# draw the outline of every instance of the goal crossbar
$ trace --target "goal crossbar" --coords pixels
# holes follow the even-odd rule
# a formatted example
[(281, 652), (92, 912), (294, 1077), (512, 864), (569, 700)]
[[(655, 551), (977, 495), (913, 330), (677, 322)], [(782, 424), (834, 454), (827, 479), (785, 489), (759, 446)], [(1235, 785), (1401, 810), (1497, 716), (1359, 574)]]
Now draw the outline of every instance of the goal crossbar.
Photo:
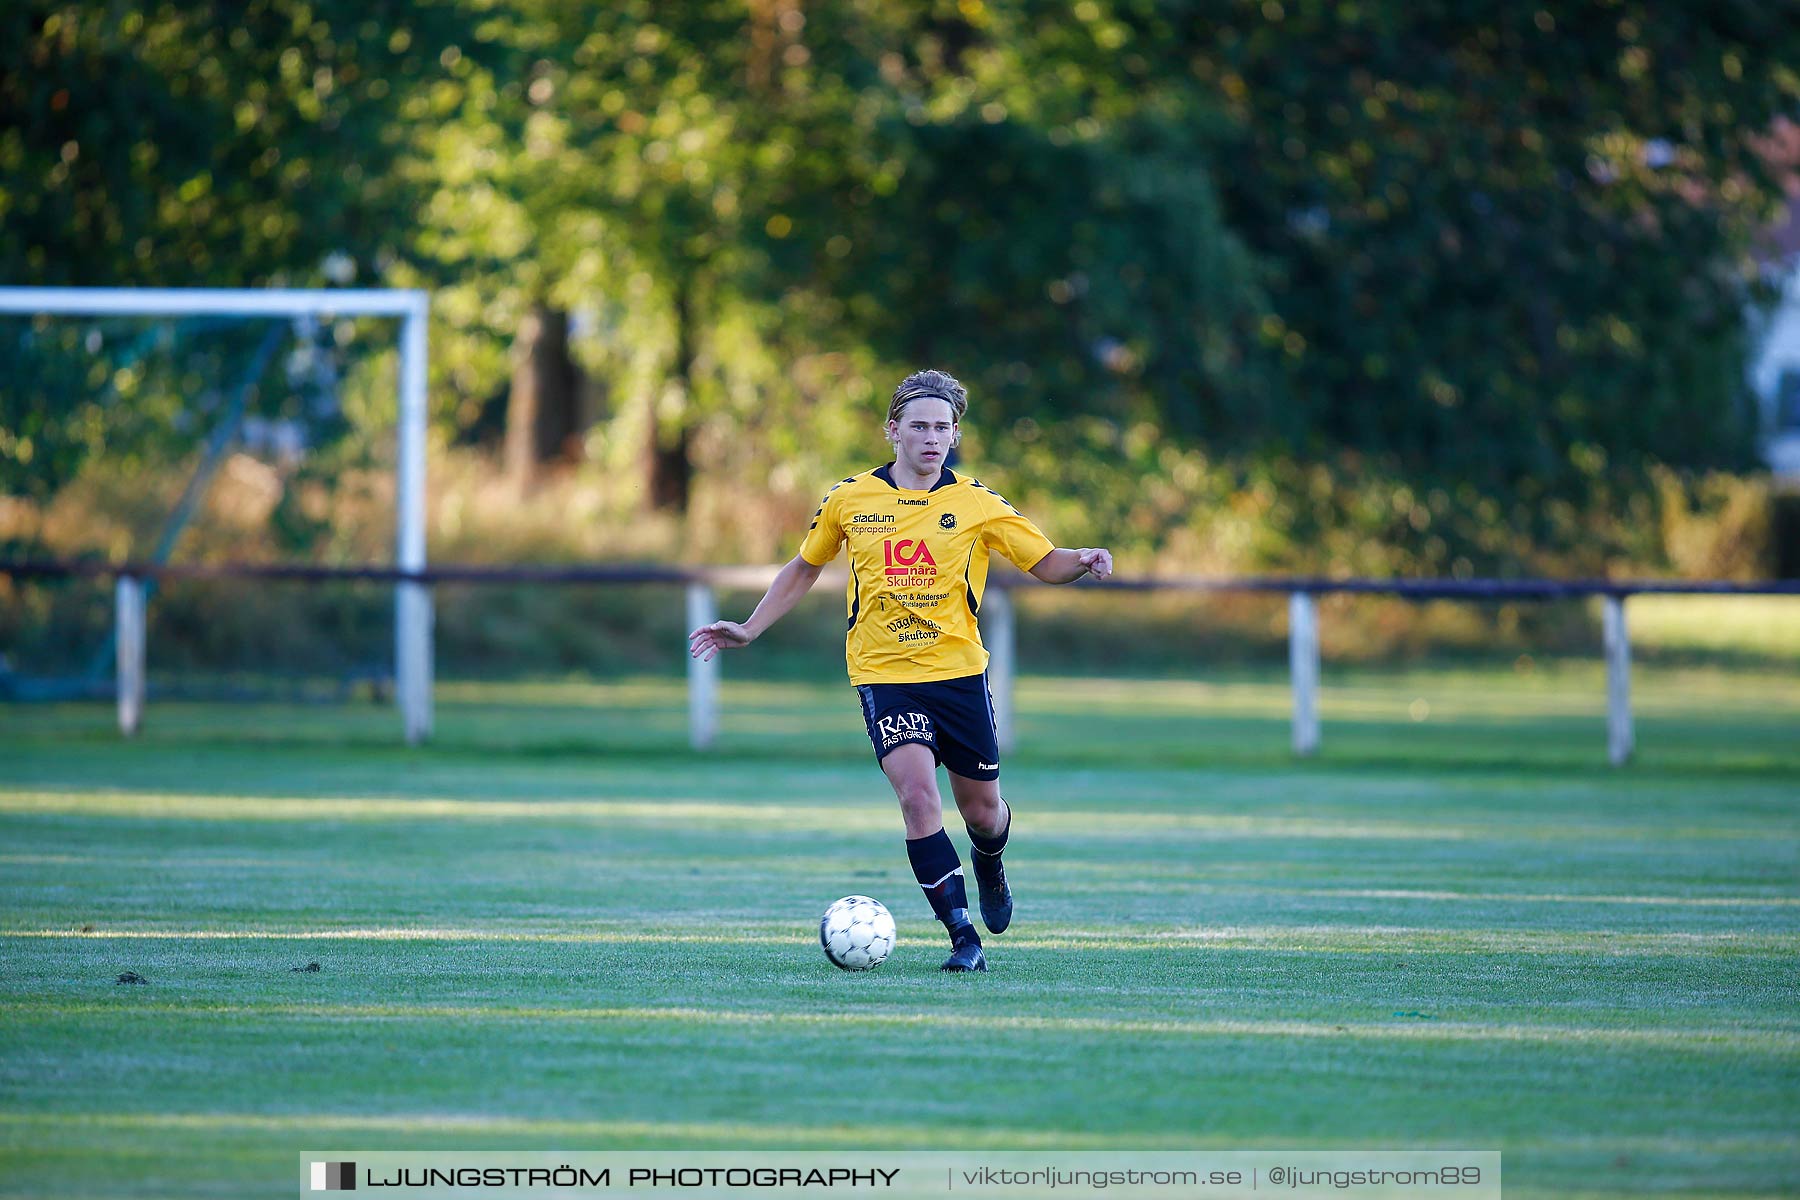
[(428, 297), (424, 291), (407, 289), (271, 289), (0, 287), (0, 312), (20, 314), (166, 316), (178, 317), (208, 315), (250, 317), (291, 316), (318, 314), (390, 316), (404, 317), (428, 312)]
[[(258, 318), (320, 315), (393, 317), (400, 319), (396, 484), (396, 565), (402, 572), (421, 572), (426, 566), (425, 499), (429, 294), (417, 289), (276, 289), (0, 287), (0, 313), (23, 315), (174, 317), (211, 316)], [(415, 745), (429, 737), (432, 725), (431, 596), (425, 584), (400, 581), (395, 588), (395, 692), (407, 742)]]

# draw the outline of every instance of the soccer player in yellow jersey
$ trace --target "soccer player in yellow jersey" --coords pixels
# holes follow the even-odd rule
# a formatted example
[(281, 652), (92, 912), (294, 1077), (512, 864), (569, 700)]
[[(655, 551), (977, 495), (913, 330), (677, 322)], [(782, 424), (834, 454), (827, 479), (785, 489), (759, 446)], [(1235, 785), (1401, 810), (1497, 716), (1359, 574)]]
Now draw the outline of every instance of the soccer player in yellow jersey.
[(997, 737), (977, 620), (994, 551), (1044, 582), (1063, 585), (1090, 573), (1102, 581), (1112, 573), (1112, 557), (1106, 548), (1060, 549), (997, 493), (943, 465), (960, 438), (960, 422), (968, 403), (964, 386), (943, 371), (911, 374), (893, 393), (885, 433), (894, 449), (894, 461), (840, 482), (827, 493), (795, 558), (785, 565), (746, 622), (716, 621), (690, 633), (691, 654), (706, 661), (722, 650), (746, 646), (793, 608), (847, 541), (849, 550), (847, 661), (878, 761), (899, 799), (914, 874), (953, 943), (945, 971), (986, 971), (980, 938), (969, 916), (960, 857), (944, 826), (936, 769), (943, 764), (970, 838), (983, 922), (997, 935), (1009, 925), (1014, 904), (1001, 859), (1011, 828), (1011, 810), (1000, 794)]

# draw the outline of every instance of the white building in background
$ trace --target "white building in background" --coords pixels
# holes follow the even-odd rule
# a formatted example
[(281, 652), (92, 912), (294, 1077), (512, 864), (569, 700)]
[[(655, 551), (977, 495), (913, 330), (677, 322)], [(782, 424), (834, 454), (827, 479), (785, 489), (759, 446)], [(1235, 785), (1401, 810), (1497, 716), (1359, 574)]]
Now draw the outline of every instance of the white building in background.
[[(1781, 288), (1778, 304), (1757, 320), (1748, 380), (1759, 404), (1763, 456), (1777, 477), (1789, 483), (1800, 484), (1800, 191), (1791, 191), (1784, 221), (1768, 231), (1760, 253), (1764, 274)], [(1786, 152), (1771, 157), (1792, 162), (1800, 159), (1800, 128), (1787, 122), (1773, 144), (1788, 143)]]
[(1777, 476), (1789, 482), (1800, 483), (1800, 256), (1787, 261), (1780, 302), (1761, 324), (1750, 367), (1750, 383), (1759, 403), (1763, 436), (1763, 456)]
[(1759, 403), (1763, 436), (1763, 455), (1776, 476), (1788, 482), (1800, 483), (1800, 267), (1791, 267), (1783, 284), (1782, 302), (1769, 315), (1752, 360), (1750, 381)]

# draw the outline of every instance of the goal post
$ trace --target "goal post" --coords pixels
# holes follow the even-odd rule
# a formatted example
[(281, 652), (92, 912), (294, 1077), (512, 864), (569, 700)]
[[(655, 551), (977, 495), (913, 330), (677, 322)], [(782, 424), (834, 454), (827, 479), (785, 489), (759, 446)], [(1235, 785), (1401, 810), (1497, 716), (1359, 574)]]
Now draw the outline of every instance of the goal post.
[[(79, 316), (290, 318), (324, 315), (389, 317), (400, 320), (396, 470), (396, 565), (402, 572), (419, 572), (426, 567), (425, 492), (427, 421), (428, 293), (412, 289), (276, 289), (0, 287), (0, 314)], [(407, 744), (422, 743), (432, 731), (432, 603), (429, 589), (420, 582), (400, 582), (395, 591), (395, 692)]]

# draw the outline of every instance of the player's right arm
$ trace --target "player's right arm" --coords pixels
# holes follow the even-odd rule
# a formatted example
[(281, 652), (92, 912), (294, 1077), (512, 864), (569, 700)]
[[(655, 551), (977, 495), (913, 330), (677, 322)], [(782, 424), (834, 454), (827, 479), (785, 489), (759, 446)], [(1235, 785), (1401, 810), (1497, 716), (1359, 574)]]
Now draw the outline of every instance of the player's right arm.
[(749, 618), (743, 623), (721, 620), (695, 629), (689, 634), (691, 656), (706, 662), (722, 650), (747, 646), (794, 607), (816, 582), (824, 567), (808, 562), (802, 555), (796, 555), (779, 572)]

